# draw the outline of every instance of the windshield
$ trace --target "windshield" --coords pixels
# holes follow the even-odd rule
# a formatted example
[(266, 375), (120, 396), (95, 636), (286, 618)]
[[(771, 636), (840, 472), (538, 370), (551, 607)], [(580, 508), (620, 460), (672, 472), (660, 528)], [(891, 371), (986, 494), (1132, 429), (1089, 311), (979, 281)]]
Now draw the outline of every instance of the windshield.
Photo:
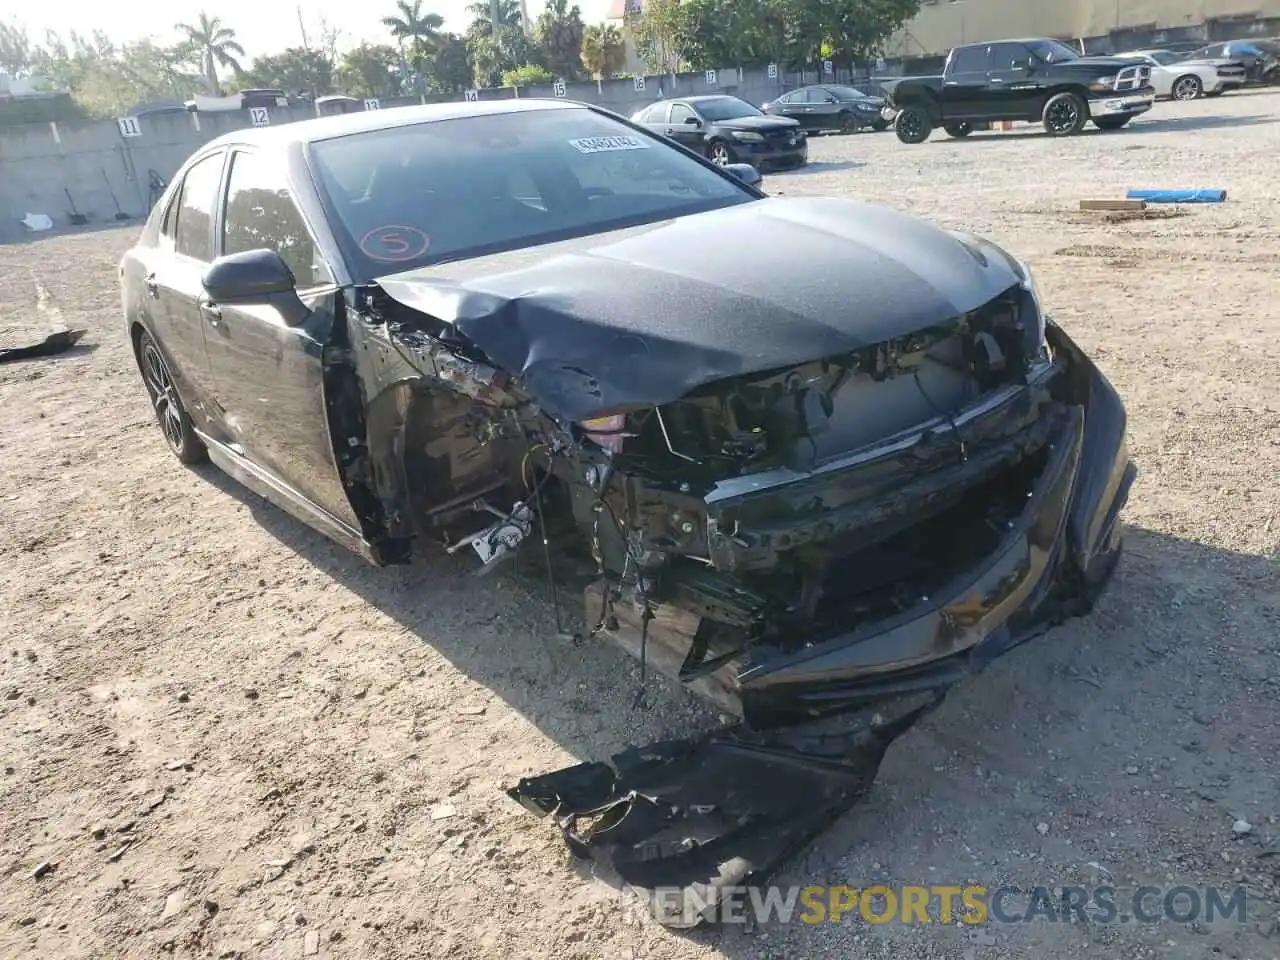
[(1038, 40), (1029, 42), (1025, 45), (1042, 61), (1048, 63), (1056, 63), (1078, 59), (1080, 55), (1076, 50), (1058, 41), (1052, 40)]
[(696, 109), (706, 120), (715, 121), (734, 119), (742, 117), (763, 115), (761, 111), (747, 102), (735, 97), (725, 96), (696, 101), (694, 105)]
[(858, 89), (847, 86), (831, 86), (826, 88), (839, 98), (844, 100), (859, 99), (865, 99), (868, 95)]
[(405, 269), (532, 245), (705, 211), (757, 199), (755, 194), (661, 138), (635, 130), (610, 117), (584, 108), (528, 111), (429, 122), (353, 134), (312, 144), (308, 153), (326, 211), (357, 282)]
[(1159, 64), (1166, 65), (1178, 62), (1183, 59), (1185, 55), (1172, 52), (1173, 51), (1155, 51), (1147, 55)]

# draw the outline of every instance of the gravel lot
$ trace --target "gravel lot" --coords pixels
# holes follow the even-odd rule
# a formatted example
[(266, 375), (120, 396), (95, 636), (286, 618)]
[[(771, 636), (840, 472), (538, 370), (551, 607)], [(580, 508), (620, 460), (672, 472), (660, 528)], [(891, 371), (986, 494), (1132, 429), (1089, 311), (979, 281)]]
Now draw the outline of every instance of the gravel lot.
[[(1030, 260), (1055, 317), (1090, 351), (1129, 403), (1131, 450), (1142, 472), (1128, 509), (1128, 555), (1098, 612), (1020, 649), (968, 684), (891, 750), (871, 799), (835, 826), (778, 880), (787, 883), (1225, 885), (1249, 890), (1245, 923), (872, 925), (853, 915), (839, 924), (672, 934), (621, 909), (617, 894), (569, 860), (558, 836), (499, 792), (519, 777), (691, 727), (705, 715), (681, 690), (666, 689), (648, 713), (631, 712), (636, 666), (611, 649), (574, 649), (556, 639), (540, 582), (515, 575), (478, 582), (462, 562), (428, 556), (409, 569), (373, 570), (209, 469), (186, 471), (166, 453), (121, 330), (115, 266), (137, 228), (61, 236), (0, 248), (0, 330), (38, 325), (37, 283), (66, 322), (90, 331), (74, 355), (0, 366), (3, 519), (0, 528), (0, 957), (112, 957), (586, 958), (980, 957), (1280, 957), (1280, 818), (1276, 548), (1280, 461), (1280, 245), (1276, 213), (1280, 94), (1249, 93), (1187, 104), (1164, 104), (1125, 131), (1059, 141), (1021, 131), (904, 147), (890, 133), (815, 140), (808, 170), (768, 178), (773, 191), (856, 195), (989, 236)], [(1229, 202), (1133, 218), (1076, 212), (1079, 198), (1120, 197), (1128, 186), (1226, 187)]]

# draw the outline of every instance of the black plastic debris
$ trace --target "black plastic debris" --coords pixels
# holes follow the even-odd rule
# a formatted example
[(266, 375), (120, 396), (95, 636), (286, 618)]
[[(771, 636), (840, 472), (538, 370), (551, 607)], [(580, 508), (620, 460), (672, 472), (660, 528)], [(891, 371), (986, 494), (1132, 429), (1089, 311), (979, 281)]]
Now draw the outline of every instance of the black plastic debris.
[(753, 732), (738, 724), (699, 738), (657, 743), (624, 751), (607, 763), (584, 763), (544, 775), (522, 779), (508, 794), (538, 816), (554, 815), (573, 854), (599, 863), (648, 902), (655, 919), (668, 927), (692, 927), (718, 919), (721, 896), (764, 883), (779, 866), (855, 805), (869, 791), (889, 744), (942, 701), (936, 695), (887, 722), (871, 723), (861, 713), (775, 731)]
[(25, 346), (8, 348), (0, 348), (0, 363), (16, 360), (36, 358), (56, 355), (64, 352), (76, 345), (86, 332), (85, 330), (62, 330), (50, 334), (41, 342)]

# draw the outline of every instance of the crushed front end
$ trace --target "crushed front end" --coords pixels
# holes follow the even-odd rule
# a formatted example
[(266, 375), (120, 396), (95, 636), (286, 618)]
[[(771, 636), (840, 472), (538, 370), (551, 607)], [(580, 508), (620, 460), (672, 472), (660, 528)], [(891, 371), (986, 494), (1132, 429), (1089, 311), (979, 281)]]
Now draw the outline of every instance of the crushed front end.
[[(990, 248), (963, 241), (962, 256), (937, 240), (938, 277), (915, 293), (882, 299), (886, 313), (830, 330), (820, 319), (797, 324), (807, 343), (791, 353), (769, 336), (764, 308), (753, 343), (786, 363), (764, 363), (747, 348), (683, 350), (667, 328), (644, 331), (643, 305), (608, 299), (605, 270), (620, 270), (617, 257), (588, 272), (569, 257), (534, 275), (505, 274), (502, 294), (422, 279), (386, 282), (364, 311), (373, 331), (362, 378), (396, 385), (370, 405), (370, 435), (383, 430), (371, 473), (401, 536), (419, 536), (438, 525), (454, 550), (470, 545), (486, 569), (525, 546), (536, 547), (551, 574), (576, 544), (594, 576), (583, 592), (586, 642), (615, 641), (649, 669), (669, 675), (734, 718), (724, 730), (524, 780), (509, 792), (530, 810), (556, 818), (574, 852), (594, 858), (650, 899), (661, 922), (685, 926), (714, 916), (715, 890), (757, 883), (863, 796), (887, 747), (963, 678), (1054, 623), (1088, 610), (1109, 579), (1121, 549), (1119, 516), (1136, 472), (1126, 455), (1124, 406), (1108, 381), (1061, 328), (1046, 321), (1027, 269)], [(944, 275), (975, 305), (947, 314), (934, 294)], [(728, 299), (713, 321), (727, 331), (740, 321)], [(844, 345), (796, 362), (811, 341)], [(912, 322), (928, 303), (933, 319)]]

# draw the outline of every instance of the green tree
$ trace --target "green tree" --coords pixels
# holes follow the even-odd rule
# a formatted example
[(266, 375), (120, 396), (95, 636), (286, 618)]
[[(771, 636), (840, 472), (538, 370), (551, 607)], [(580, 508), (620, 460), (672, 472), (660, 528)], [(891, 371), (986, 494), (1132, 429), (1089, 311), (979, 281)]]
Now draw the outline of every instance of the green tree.
[(533, 31), (535, 41), (541, 53), (546, 66), (554, 75), (567, 80), (577, 79), (581, 72), (581, 53), (584, 31), (580, 8), (576, 4), (569, 6), (568, 0), (549, 0), (545, 10), (535, 19)]
[(920, 0), (816, 0), (821, 2), (825, 15), (822, 19), (824, 40), (829, 47), (833, 58), (851, 64), (873, 58), (882, 48), (885, 41), (919, 12)]
[(474, 82), (477, 87), (489, 87), (499, 83), (504, 72), (526, 65), (534, 61), (534, 49), (523, 28), (523, 20), (519, 0), (498, 0), (498, 28), (495, 35), (489, 0), (477, 0), (466, 7), (474, 19), (467, 29), (465, 39), (468, 56), (471, 63)]
[(58, 89), (66, 90), (88, 115), (100, 117), (119, 117), (138, 104), (161, 100), (185, 100), (204, 87), (204, 78), (186, 66), (189, 51), (184, 48), (165, 48), (146, 40), (117, 47), (100, 31), (88, 37), (73, 32), (65, 39), (50, 31), (44, 44), (32, 53), (32, 69)]
[(336, 71), (337, 79), (343, 93), (360, 98), (372, 98), (392, 96), (400, 89), (401, 79), (399, 74), (400, 58), (396, 49), (388, 45), (376, 45), (364, 42), (343, 54)]
[(35, 61), (37, 51), (31, 43), (25, 29), (14, 23), (0, 23), (0, 70), (14, 77), (23, 77), (28, 76)]
[(298, 47), (286, 49), (279, 54), (257, 58), (248, 72), (247, 78), (251, 86), (280, 89), (289, 94), (309, 93), (316, 97), (333, 92), (334, 63), (322, 52)]
[(436, 39), (435, 48), (428, 59), (427, 70), (427, 80), (431, 92), (447, 94), (459, 92), (469, 87), (473, 81), (473, 73), (466, 43), (462, 37), (452, 33), (442, 33)]
[(624, 35), (615, 24), (601, 23), (586, 27), (583, 34), (580, 57), (583, 65), (595, 79), (608, 79), (622, 70), (626, 62), (626, 51)]
[(555, 80), (555, 76), (543, 66), (531, 64), (503, 72), (501, 79), (501, 85), (505, 87), (525, 87), (551, 83)]
[(654, 72), (673, 73), (678, 72), (682, 63), (689, 30), (687, 13), (681, 0), (645, 0), (641, 10), (628, 10), (624, 23), (634, 40), (638, 54), (647, 67)]
[(201, 10), (195, 24), (178, 23), (175, 27), (183, 36), (183, 42), (200, 64), (208, 93), (217, 94), (219, 87), (217, 66), (230, 69), (237, 76), (243, 73), (238, 57), (242, 57), (246, 54), (235, 38), (235, 31), (223, 25), (218, 17), (210, 17)]
[[(424, 60), (431, 52), (444, 22), (439, 14), (422, 12), (422, 0), (397, 0), (398, 15), (383, 17), (381, 23), (397, 41), (401, 50), (417, 73), (422, 74)], [(405, 54), (407, 41), (408, 49)]]

